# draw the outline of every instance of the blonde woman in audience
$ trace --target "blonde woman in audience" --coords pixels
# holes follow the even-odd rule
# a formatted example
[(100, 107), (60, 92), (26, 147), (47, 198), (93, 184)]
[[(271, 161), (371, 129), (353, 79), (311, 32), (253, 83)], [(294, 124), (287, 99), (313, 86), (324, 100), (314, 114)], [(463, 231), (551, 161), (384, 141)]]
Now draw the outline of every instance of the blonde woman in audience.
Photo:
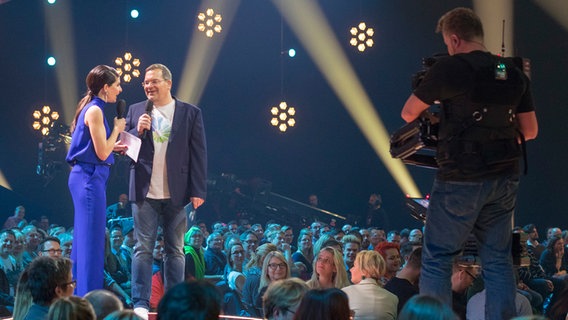
[(380, 280), (384, 273), (386, 268), (385, 262), (381, 255), (376, 251), (364, 250), (357, 254), (351, 272), (353, 285), (343, 288), (343, 290), (349, 298), (350, 309), (355, 313), (354, 319), (367, 320), (395, 320), (397, 316), (398, 297), (381, 287)]
[(268, 253), (264, 259), (260, 280), (258, 292), (259, 292), (258, 298), (254, 303), (254, 309), (260, 310), (261, 316), (263, 316), (262, 301), (262, 297), (271, 283), (278, 280), (281, 280), (290, 278), (290, 267), (286, 258), (281, 252), (277, 251), (273, 251)]
[(321, 249), (313, 263), (313, 270), (312, 278), (306, 283), (310, 289), (322, 289), (335, 288), (342, 289), (350, 284), (348, 280), (346, 271), (341, 252), (332, 247), (325, 247)]
[(265, 318), (271, 320), (292, 320), (299, 305), (304, 295), (309, 289), (304, 281), (298, 278), (288, 278), (290, 279), (279, 280), (271, 283), (263, 296), (263, 307)]

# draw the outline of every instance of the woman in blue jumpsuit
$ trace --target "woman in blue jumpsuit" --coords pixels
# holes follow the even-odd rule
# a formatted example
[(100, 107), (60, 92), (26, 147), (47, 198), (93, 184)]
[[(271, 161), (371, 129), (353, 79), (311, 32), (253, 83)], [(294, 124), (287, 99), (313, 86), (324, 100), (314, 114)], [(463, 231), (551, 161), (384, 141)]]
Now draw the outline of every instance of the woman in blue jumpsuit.
[(73, 267), (73, 273), (77, 282), (75, 295), (82, 296), (91, 290), (103, 288), (103, 281), (106, 210), (106, 184), (109, 173), (110, 166), (114, 161), (112, 151), (124, 151), (125, 147), (117, 142), (118, 134), (125, 129), (125, 119), (114, 119), (114, 125), (111, 131), (105, 118), (103, 108), (106, 103), (114, 103), (122, 90), (118, 73), (113, 68), (103, 65), (99, 65), (92, 69), (86, 77), (87, 92), (78, 105), (71, 129), (73, 133), (71, 144), (66, 160), (72, 167), (68, 183), (73, 200), (75, 210), (74, 221), (74, 234), (71, 258), (74, 262)]

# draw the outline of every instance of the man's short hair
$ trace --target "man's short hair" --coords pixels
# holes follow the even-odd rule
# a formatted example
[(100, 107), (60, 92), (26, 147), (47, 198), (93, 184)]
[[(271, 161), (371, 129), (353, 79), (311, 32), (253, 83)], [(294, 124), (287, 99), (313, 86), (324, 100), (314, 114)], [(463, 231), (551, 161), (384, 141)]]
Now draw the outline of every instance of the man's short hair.
[(48, 237), (43, 240), (42, 240), (38, 246), (39, 253), (45, 250), (45, 243), (50, 242), (55, 242), (59, 244), (61, 244), (61, 242), (59, 238), (55, 237)]
[(97, 320), (102, 320), (108, 315), (115, 311), (122, 310), (123, 308), (122, 302), (120, 300), (115, 294), (107, 290), (98, 289), (100, 290), (94, 290), (87, 293), (84, 298), (90, 302), (96, 314)]
[(407, 259), (406, 265), (415, 269), (420, 269), (422, 265), (422, 247), (419, 247), (415, 249), (408, 255), (408, 261)]
[(184, 282), (178, 284), (165, 293), (158, 306), (158, 314), (157, 319), (162, 320), (175, 320), (184, 319), (207, 320), (218, 319), (221, 309), (221, 297), (215, 286), (203, 280)]
[(166, 80), (172, 80), (172, 74), (170, 70), (164, 65), (163, 64), (155, 63), (157, 64), (153, 64), (147, 67), (145, 71), (147, 72), (151, 70), (160, 70), (162, 71), (162, 75), (165, 81)]
[(45, 306), (49, 306), (57, 296), (55, 290), (58, 286), (64, 289), (70, 284), (67, 283), (70, 272), (71, 272), (72, 264), (70, 259), (63, 257), (56, 259), (49, 257), (44, 257), (40, 256), (35, 258), (28, 266), (22, 275), (20, 280), (28, 289), (32, 297), (32, 301), (37, 304)]
[(480, 18), (476, 15), (474, 11), (468, 8), (458, 7), (446, 13), (439, 19), (436, 31), (447, 34), (456, 34), (459, 38), (470, 42), (476, 38), (483, 38), (484, 35), (483, 28)]
[(344, 236), (341, 241), (344, 247), (349, 243), (354, 243), (358, 245), (360, 250), (361, 248), (361, 240), (356, 236), (352, 234), (348, 234)]

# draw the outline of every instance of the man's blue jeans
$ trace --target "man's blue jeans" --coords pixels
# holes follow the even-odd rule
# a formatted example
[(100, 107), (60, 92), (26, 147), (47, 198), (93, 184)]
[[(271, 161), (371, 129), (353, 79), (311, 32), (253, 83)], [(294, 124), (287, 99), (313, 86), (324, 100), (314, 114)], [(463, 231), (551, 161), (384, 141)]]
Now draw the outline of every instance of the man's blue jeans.
[(134, 203), (132, 207), (134, 220), (134, 235), (137, 241), (134, 250), (132, 262), (132, 299), (134, 307), (143, 307), (149, 309), (149, 304), (151, 293), (151, 286), (153, 255), (153, 251), (157, 235), (158, 223), (162, 222), (164, 242), (164, 286), (166, 291), (184, 280), (185, 264), (185, 259), (183, 251), (184, 234), (187, 227), (187, 221), (184, 209), (172, 205), (170, 199), (161, 200), (147, 199), (145, 201)]
[(451, 279), (453, 259), (460, 253), (467, 238), (472, 233), (476, 237), (482, 265), (482, 273), (487, 291), (486, 319), (509, 319), (515, 316), (515, 282), (513, 272), (511, 251), (512, 217), (516, 202), (519, 179), (517, 175), (500, 177), (492, 180), (477, 182), (445, 181), (435, 180), (432, 191), (426, 220), (420, 288), (420, 293), (437, 297), (451, 307), (452, 302)]

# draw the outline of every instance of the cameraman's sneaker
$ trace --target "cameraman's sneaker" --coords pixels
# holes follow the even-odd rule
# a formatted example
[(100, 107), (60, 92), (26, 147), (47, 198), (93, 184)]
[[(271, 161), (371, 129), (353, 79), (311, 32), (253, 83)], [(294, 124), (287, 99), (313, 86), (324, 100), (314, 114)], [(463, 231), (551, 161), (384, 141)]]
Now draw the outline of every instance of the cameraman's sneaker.
[(143, 307), (137, 307), (133, 309), (134, 313), (140, 317), (144, 320), (148, 320), (149, 316), (148, 317), (149, 310)]

